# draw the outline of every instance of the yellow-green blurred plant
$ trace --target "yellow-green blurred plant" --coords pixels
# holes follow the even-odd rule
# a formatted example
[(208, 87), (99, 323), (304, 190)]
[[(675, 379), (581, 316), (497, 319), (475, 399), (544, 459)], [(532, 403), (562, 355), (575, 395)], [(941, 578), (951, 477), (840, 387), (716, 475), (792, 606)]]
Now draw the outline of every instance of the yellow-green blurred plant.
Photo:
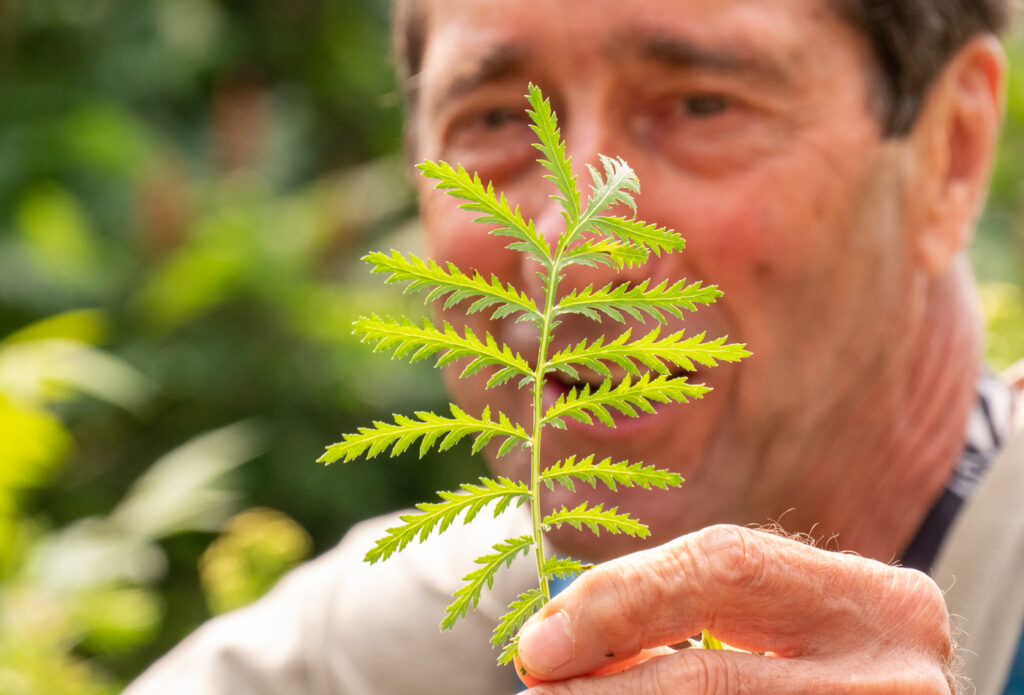
[(226, 522), (222, 535), (207, 548), (199, 561), (200, 577), (209, 608), (215, 615), (248, 605), (270, 590), (283, 574), (308, 556), (313, 545), (308, 533), (290, 517), (279, 511), (267, 508), (249, 508)]
[(981, 300), (988, 335), (987, 358), (990, 364), (997, 369), (1004, 369), (1024, 358), (1024, 292), (1019, 285), (1006, 282), (983, 283), (980, 288)]
[(7, 695), (104, 695), (118, 692), (117, 679), (86, 655), (117, 655), (150, 641), (161, 619), (161, 601), (152, 584), (162, 576), (166, 562), (157, 540), (184, 530), (216, 530), (233, 509), (238, 497), (224, 475), (256, 453), (254, 428), (245, 422), (202, 435), (157, 460), (135, 483), (110, 514), (80, 519), (62, 528), (53, 528), (49, 520), (32, 515), (23, 502), (28, 491), (50, 486), (71, 459), (73, 436), (58, 415), (60, 405), (89, 396), (132, 410), (140, 408), (154, 391), (146, 379), (126, 364), (96, 347), (106, 333), (104, 317), (97, 311), (78, 311), (37, 322), (0, 340), (0, 693)]
[(105, 318), (100, 312), (84, 310), (68, 313), (36, 322), (0, 340), (0, 491), (0, 570), (0, 578), (7, 576), (18, 563), (19, 550), (24, 546), (24, 531), (14, 524), (19, 512), (19, 498), (26, 490), (45, 486), (65, 462), (71, 450), (71, 434), (52, 410), (55, 406), (85, 393), (131, 410), (149, 398), (151, 387), (141, 375), (95, 347), (106, 332)]

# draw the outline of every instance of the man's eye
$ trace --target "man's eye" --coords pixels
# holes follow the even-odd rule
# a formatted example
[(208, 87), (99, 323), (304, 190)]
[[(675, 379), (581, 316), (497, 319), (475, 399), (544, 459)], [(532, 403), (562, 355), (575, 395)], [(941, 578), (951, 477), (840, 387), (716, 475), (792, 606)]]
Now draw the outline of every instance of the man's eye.
[(697, 117), (708, 117), (718, 115), (724, 112), (728, 109), (729, 105), (728, 99), (722, 95), (714, 94), (699, 94), (685, 97), (681, 99), (680, 108), (686, 116)]
[(450, 161), (458, 161), (471, 171), (477, 171), (482, 177), (496, 180), (532, 163), (537, 155), (532, 145), (536, 138), (529, 128), (524, 110), (517, 106), (504, 106), (505, 100), (499, 103), (472, 105), (465, 108), (453, 118), (444, 129), (442, 157)]
[(489, 110), (483, 113), (480, 118), (482, 125), (488, 128), (497, 129), (509, 125), (520, 118), (520, 114), (516, 111), (510, 108), (498, 108)]

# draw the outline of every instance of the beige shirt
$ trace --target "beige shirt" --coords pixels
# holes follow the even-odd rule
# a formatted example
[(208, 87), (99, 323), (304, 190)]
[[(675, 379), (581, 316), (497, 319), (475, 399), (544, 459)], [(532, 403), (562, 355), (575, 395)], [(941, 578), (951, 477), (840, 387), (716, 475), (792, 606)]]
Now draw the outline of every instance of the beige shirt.
[(1024, 626), (1024, 433), (1018, 428), (1016, 436), (1009, 442), (955, 521), (939, 553), (932, 576), (945, 592), (947, 605), (953, 618), (954, 631), (960, 647), (961, 671), (971, 682), (977, 695), (998, 695), (1003, 692)]
[[(484, 512), (471, 525), (454, 527), (373, 567), (362, 562), (363, 555), (397, 518), (397, 514), (356, 525), (336, 548), (290, 574), (265, 598), (246, 608), (210, 621), (156, 664), (125, 691), (126, 695), (389, 695), (472, 693), (476, 695), (507, 694), (516, 690), (514, 673), (494, 666), (497, 653), (489, 648), (490, 632), (512, 598), (534, 582), (530, 558), (521, 557), (509, 571), (499, 573), (493, 592), (483, 594), (479, 608), (451, 632), (439, 633), (438, 624), (462, 577), (474, 568), (474, 558), (487, 552), (494, 541), (527, 533), (528, 519), (521, 509), (491, 520)], [(978, 695), (998, 695), (1002, 691), (1024, 620), (1024, 437), (1019, 434), (1003, 451), (958, 517), (941, 550), (933, 576), (947, 592), (947, 601), (961, 635), (964, 674), (976, 685)]]

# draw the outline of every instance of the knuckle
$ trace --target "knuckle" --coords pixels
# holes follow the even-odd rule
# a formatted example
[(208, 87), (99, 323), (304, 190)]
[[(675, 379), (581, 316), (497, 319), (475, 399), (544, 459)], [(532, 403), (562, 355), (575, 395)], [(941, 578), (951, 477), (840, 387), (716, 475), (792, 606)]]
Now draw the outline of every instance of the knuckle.
[(755, 532), (738, 526), (718, 525), (703, 529), (692, 536), (694, 547), (695, 562), (703, 564), (709, 579), (713, 582), (729, 586), (752, 587), (758, 584), (764, 576), (765, 556), (755, 536)]
[(899, 629), (886, 640), (890, 649), (896, 647), (917, 665), (913, 691), (928, 694), (957, 692), (955, 669), (956, 651), (949, 614), (942, 591), (930, 577), (920, 571), (904, 568), (892, 568), (890, 600), (882, 617), (886, 625), (899, 625)]
[(951, 655), (953, 648), (949, 614), (942, 592), (931, 578), (919, 571), (901, 568), (897, 570), (902, 590), (902, 612), (910, 619), (906, 624), (925, 638), (927, 643), (934, 645), (944, 655)]
[(922, 572), (915, 569), (903, 568), (897, 568), (896, 572), (900, 575), (900, 579), (908, 593), (918, 597), (929, 604), (932, 609), (944, 609), (944, 600), (941, 591), (932, 579)]

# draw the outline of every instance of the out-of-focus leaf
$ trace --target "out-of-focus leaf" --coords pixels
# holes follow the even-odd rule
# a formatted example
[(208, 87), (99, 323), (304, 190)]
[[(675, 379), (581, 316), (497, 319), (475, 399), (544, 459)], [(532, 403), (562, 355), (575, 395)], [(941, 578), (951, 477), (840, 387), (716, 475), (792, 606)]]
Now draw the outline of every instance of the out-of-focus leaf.
[[(399, 110), (387, 61), (387, 6), (377, 0), (283, 3), (225, 3), (218, 0), (35, 0), (0, 4), (0, 336), (39, 317), (95, 305), (110, 322), (71, 314), (10, 334), (0, 348), (13, 362), (2, 389), (10, 409), (42, 415), (62, 445), (55, 447), (7, 417), (25, 438), (0, 437), (0, 449), (31, 443), (26, 451), (49, 452), (51, 467), (18, 472), (19, 485), (32, 478), (38, 491), (26, 496), (4, 485), (11, 515), (0, 514), (0, 622), (18, 613), (18, 630), (0, 630), (0, 695), (112, 695), (121, 689), (105, 672), (131, 677), (149, 655), (79, 658), (80, 630), (67, 620), (98, 582), (152, 579), (167, 566), (152, 540), (139, 540), (125, 529), (136, 522), (147, 535), (187, 527), (215, 528), (236, 499), (232, 481), (200, 484), (201, 465), (153, 483), (167, 486), (104, 516), (142, 464), (202, 431), (258, 413), (280, 432), (254, 467), (246, 489), (262, 503), (292, 510), (322, 543), (359, 517), (411, 502), (414, 488), (444, 489), (462, 476), (418, 466), (400, 484), (367, 471), (320, 477), (318, 467), (297, 475), (295, 467), (347, 418), (384, 403), (388, 411), (435, 405), (440, 379), (423, 389), (412, 366), (399, 369), (356, 348), (342, 310), (369, 303), (370, 296), (348, 278), (348, 267), (368, 243), (412, 216), (414, 203), (400, 148)], [(68, 348), (52, 342), (30, 360), (27, 347), (55, 339), (87, 347), (106, 346), (147, 377), (139, 390), (104, 375), (88, 352), (70, 379), (49, 359)], [(174, 611), (158, 639), (162, 648), (199, 618), (202, 598), (191, 583), (162, 586)], [(143, 420), (92, 402), (81, 408), (56, 401), (88, 393), (132, 409), (154, 389), (149, 379), (160, 384), (163, 398), (148, 400)], [(175, 538), (173, 579), (193, 573), (201, 541)], [(19, 582), (35, 589), (21, 594), (6, 603)], [(48, 547), (67, 561), (48, 562)], [(54, 418), (66, 414), (70, 436)], [(0, 459), (0, 478), (14, 470)], [(252, 155), (232, 162), (230, 152)]]
[(216, 3), (211, 0), (158, 0), (155, 4), (157, 26), (161, 35), (180, 61), (186, 61), (196, 68), (208, 66), (223, 49), (222, 44), (225, 19)]
[(122, 105), (110, 100), (97, 100), (81, 106), (67, 115), (61, 130), (69, 156), (75, 159), (80, 165), (98, 173), (120, 176), (138, 175), (151, 165), (155, 155), (156, 144), (154, 136), (138, 117)]
[(254, 224), (257, 219), (250, 211), (232, 206), (201, 222), (193, 231), (193, 237), (173, 256), (152, 274), (136, 298), (137, 310), (144, 321), (163, 330), (173, 330), (198, 317), (231, 298), (243, 285), (244, 278), (253, 268), (257, 250), (253, 243)]
[(158, 626), (162, 611), (158, 596), (152, 591), (136, 587), (114, 586), (88, 592), (77, 601), (72, 614), (77, 630), (82, 633), (84, 646), (98, 652), (114, 654), (128, 650), (138, 644), (149, 642)]
[(225, 482), (224, 476), (259, 453), (262, 446), (256, 422), (239, 422), (198, 436), (159, 459), (136, 481), (124, 499), (110, 515), (110, 520), (142, 538), (158, 538), (188, 530), (215, 531), (230, 515), (239, 494)]
[[(36, 542), (45, 532), (38, 522), (14, 515), (9, 515), (0, 510), (0, 587), (11, 578), (16, 576), (23, 566), (24, 560), (34, 547)], [(0, 595), (4, 590), (0, 589)]]
[(104, 341), (109, 331), (109, 321), (105, 313), (96, 309), (80, 309), (41, 319), (25, 327), (11, 333), (2, 340), (0, 344), (50, 339), (64, 339), (96, 346)]
[(113, 583), (145, 583), (155, 581), (166, 571), (166, 559), (162, 551), (147, 538), (137, 535), (131, 530), (111, 522), (109, 518), (94, 517), (81, 519), (68, 526), (43, 538), (36, 546), (26, 562), (26, 575), (37, 585), (59, 593), (79, 592)]
[(114, 695), (119, 691), (112, 679), (96, 669), (93, 664), (73, 654), (79, 636), (61, 598), (32, 586), (8, 586), (0, 594), (0, 691), (6, 695)]
[(981, 285), (980, 292), (988, 334), (987, 359), (996, 369), (1003, 369), (1024, 358), (1024, 293), (1020, 286), (1009, 283), (986, 283)]
[(166, 569), (166, 559), (155, 541), (176, 533), (195, 530), (214, 531), (232, 514), (239, 495), (224, 476), (254, 456), (259, 447), (255, 424), (243, 421), (199, 436), (160, 458), (136, 481), (123, 500), (108, 516), (81, 519), (40, 541), (27, 562), (27, 571), (34, 581), (55, 591), (72, 592), (114, 584), (145, 584), (159, 578)]
[(112, 278), (104, 263), (105, 249), (93, 230), (88, 214), (80, 201), (65, 188), (54, 183), (36, 184), (23, 195), (17, 206), (16, 217), (21, 240), (28, 250), (31, 260), (37, 271), (54, 282), (69, 285), (78, 290), (99, 296), (105, 295), (110, 291)]
[(11, 511), (10, 500), (4, 498), (20, 489), (38, 486), (48, 482), (71, 448), (70, 435), (62, 424), (46, 411), (18, 404), (5, 397), (0, 390), (0, 513)]
[(38, 340), (21, 340), (11, 343), (0, 343), (0, 391), (25, 402), (43, 404), (67, 399), (77, 394), (86, 394), (132, 411), (141, 407), (154, 394), (154, 387), (142, 374), (108, 353), (81, 342), (59, 338)]
[(266, 508), (251, 508), (230, 519), (221, 536), (207, 548), (200, 560), (200, 577), (208, 605), (213, 613), (218, 614), (247, 605), (269, 591), (282, 575), (306, 557), (311, 552), (312, 542), (307, 532), (291, 518), (279, 511)]

